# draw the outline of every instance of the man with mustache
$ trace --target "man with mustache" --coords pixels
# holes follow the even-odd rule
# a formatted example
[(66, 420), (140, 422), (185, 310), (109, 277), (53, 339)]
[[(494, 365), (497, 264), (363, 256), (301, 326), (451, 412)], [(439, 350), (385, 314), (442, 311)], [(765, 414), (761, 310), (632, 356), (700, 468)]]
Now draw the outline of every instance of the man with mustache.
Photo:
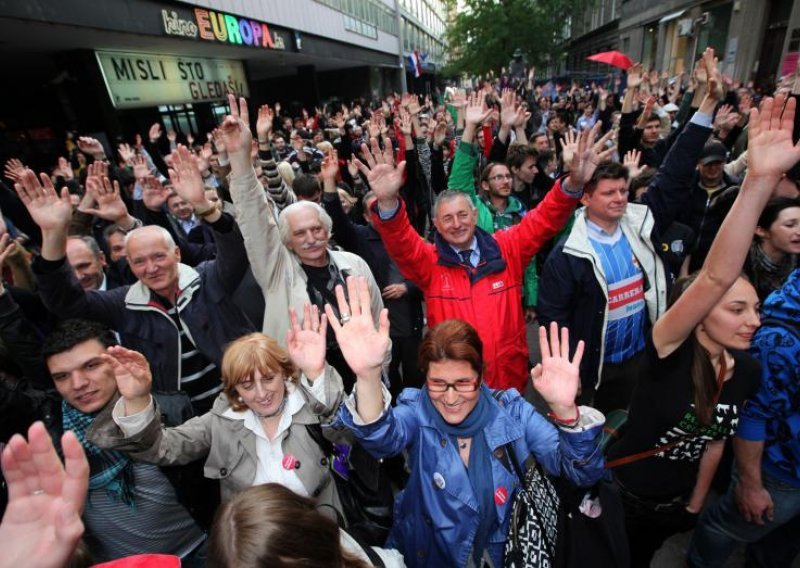
[[(344, 283), (347, 276), (364, 276), (370, 287), (370, 308), (376, 324), (383, 306), (380, 290), (366, 262), (357, 255), (328, 249), (332, 228), (332, 219), (319, 204), (311, 201), (300, 201), (284, 208), (276, 218), (275, 205), (259, 183), (251, 164), (249, 154), (233, 155), (229, 152), (232, 167), (230, 190), (236, 209), (236, 219), (242, 233), (253, 273), (262, 290), (266, 304), (263, 332), (279, 341), (284, 346), (290, 324), (287, 307), (293, 307), (301, 314), (305, 303), (310, 302), (323, 310), (326, 304), (331, 304), (343, 324), (350, 319), (350, 314), (338, 312), (334, 286)], [(227, 117), (221, 127), (226, 139), (226, 147), (250, 147), (252, 136), (249, 125), (249, 114), (244, 98), (237, 100), (231, 95), (229, 99), (232, 115)], [(342, 375), (346, 391), (350, 390), (356, 379), (342, 356), (333, 334), (328, 334), (326, 361)], [(265, 104), (259, 110), (256, 130), (259, 134), (259, 149), (266, 152), (270, 149), (268, 125), (272, 125), (273, 113)], [(386, 366), (391, 358), (387, 351)]]

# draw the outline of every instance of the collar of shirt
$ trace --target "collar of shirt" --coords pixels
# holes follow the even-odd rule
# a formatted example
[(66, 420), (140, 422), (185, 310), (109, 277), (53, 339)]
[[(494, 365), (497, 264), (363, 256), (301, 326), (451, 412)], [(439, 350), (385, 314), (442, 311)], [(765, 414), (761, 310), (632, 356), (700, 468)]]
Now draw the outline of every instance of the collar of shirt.
[(606, 244), (615, 244), (622, 236), (621, 225), (618, 223), (614, 232), (610, 234), (607, 232), (597, 224), (587, 218), (586, 217), (586, 222), (588, 235), (590, 239)]
[(108, 284), (107, 277), (107, 276), (104, 272), (103, 277), (103, 279), (100, 285), (97, 289), (99, 291), (107, 291), (107, 282)]
[[(293, 415), (301, 410), (305, 402), (303, 397), (296, 386), (292, 382), (285, 381), (287, 402), (280, 419), (274, 438), (276, 441), (290, 426)], [(231, 409), (226, 410), (222, 415), (228, 418), (243, 420), (245, 428), (253, 432), (259, 438), (267, 439), (258, 417), (249, 408), (239, 411), (235, 411)]]
[(472, 250), (470, 257), (470, 263), (473, 267), (477, 266), (480, 260), (480, 250), (478, 244), (477, 238), (478, 237), (474, 236), (468, 247), (463, 248), (465, 249), (460, 249), (450, 244), (451, 249), (455, 252), (457, 256), (460, 251), (468, 248)]
[(197, 224), (197, 220), (194, 213), (191, 218), (185, 221), (180, 219), (179, 222), (184, 230), (188, 234)]

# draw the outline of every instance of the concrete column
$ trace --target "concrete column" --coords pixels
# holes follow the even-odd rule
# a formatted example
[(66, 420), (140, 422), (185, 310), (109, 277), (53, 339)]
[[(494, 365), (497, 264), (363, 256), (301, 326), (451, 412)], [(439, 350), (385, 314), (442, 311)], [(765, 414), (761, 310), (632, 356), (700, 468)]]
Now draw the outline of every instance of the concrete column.
[[(735, 40), (736, 50), (733, 60), (729, 65), (723, 65), (723, 71), (732, 73), (733, 79), (745, 82), (753, 78), (763, 42), (768, 8), (763, 0), (734, 0), (728, 36), (728, 46), (732, 45), (730, 40)], [(721, 62), (727, 55), (723, 53), (718, 56)]]

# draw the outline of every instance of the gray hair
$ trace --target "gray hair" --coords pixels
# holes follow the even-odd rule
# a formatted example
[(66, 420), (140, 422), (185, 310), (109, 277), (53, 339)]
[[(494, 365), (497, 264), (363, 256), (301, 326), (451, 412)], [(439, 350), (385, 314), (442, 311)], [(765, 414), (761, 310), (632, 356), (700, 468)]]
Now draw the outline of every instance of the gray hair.
[(166, 229), (157, 225), (148, 225), (134, 229), (126, 234), (124, 243), (127, 248), (130, 239), (134, 236), (146, 231), (154, 231), (161, 236), (166, 246), (171, 249), (175, 249), (176, 244), (170, 232)]
[(437, 217), (439, 205), (443, 203), (452, 201), (460, 197), (465, 198), (471, 211), (476, 210), (476, 206), (467, 194), (461, 191), (451, 189), (447, 189), (438, 194), (434, 202), (432, 211), (434, 220)]
[(96, 261), (100, 258), (103, 253), (94, 237), (86, 235), (74, 235), (69, 237), (69, 240), (78, 240), (83, 242), (89, 249)]
[(329, 239), (332, 235), (333, 231), (333, 223), (331, 218), (321, 205), (310, 201), (298, 201), (284, 208), (280, 213), (278, 217), (278, 228), (282, 243), (288, 246), (291, 240), (291, 231), (288, 220), (288, 216), (296, 212), (303, 210), (312, 210), (317, 212), (320, 221), (328, 234)]

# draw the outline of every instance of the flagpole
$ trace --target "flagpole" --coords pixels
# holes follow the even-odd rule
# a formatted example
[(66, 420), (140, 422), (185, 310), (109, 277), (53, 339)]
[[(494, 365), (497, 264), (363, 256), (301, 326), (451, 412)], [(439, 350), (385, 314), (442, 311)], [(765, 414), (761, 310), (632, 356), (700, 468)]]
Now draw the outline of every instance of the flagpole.
[(401, 93), (405, 93), (408, 91), (406, 78), (404, 58), (404, 49), (403, 32), (401, 12), (400, 0), (395, 0), (395, 12), (398, 32), (397, 36), (398, 40), (398, 58), (400, 78)]

